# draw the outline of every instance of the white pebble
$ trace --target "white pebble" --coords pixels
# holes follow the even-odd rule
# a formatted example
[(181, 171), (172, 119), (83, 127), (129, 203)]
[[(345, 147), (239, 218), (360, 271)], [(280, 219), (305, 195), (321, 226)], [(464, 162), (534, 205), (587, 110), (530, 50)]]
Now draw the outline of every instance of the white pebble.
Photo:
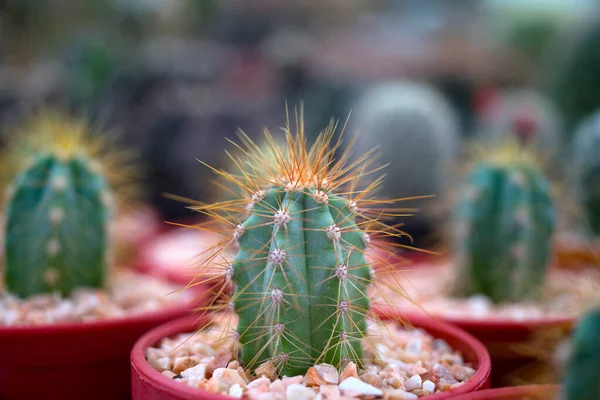
[(433, 393), (435, 389), (435, 385), (432, 381), (428, 380), (427, 380), (422, 383), (422, 389), (431, 393)]
[(286, 392), (286, 398), (289, 400), (310, 400), (314, 399), (316, 395), (313, 390), (301, 384), (292, 384), (287, 387)]
[(411, 391), (416, 389), (421, 388), (422, 383), (422, 379), (420, 375), (414, 374), (416, 375), (413, 375), (403, 383), (407, 391)]
[(242, 387), (238, 384), (234, 384), (230, 389), (229, 391), (229, 395), (236, 398), (241, 398), (243, 395), (243, 391)]
[(474, 317), (483, 317), (487, 315), (490, 311), (492, 305), (491, 304), (489, 299), (486, 296), (478, 295), (477, 296), (473, 296), (468, 299), (468, 306), (471, 313)]
[(202, 379), (205, 378), (205, 372), (206, 366), (203, 364), (198, 364), (193, 367), (187, 369), (181, 372), (181, 376), (185, 378), (198, 378)]
[(353, 377), (349, 377), (342, 382), (338, 387), (343, 391), (348, 391), (364, 396), (372, 395), (377, 396), (382, 396), (382, 390), (364, 382), (357, 378)]
[(420, 339), (415, 339), (410, 341), (407, 345), (405, 350), (407, 353), (416, 354), (420, 353), (422, 348), (422, 340)]

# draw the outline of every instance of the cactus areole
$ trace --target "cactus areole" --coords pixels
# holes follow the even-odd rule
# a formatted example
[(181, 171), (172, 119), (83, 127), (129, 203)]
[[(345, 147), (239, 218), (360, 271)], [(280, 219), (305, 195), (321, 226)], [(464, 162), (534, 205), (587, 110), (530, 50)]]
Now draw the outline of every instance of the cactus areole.
[(458, 296), (485, 295), (495, 302), (512, 301), (535, 297), (543, 284), (549, 259), (551, 240), (555, 224), (555, 209), (550, 193), (550, 183), (535, 166), (524, 148), (520, 148), (518, 144), (511, 142), (496, 153), (475, 165), (468, 178), (460, 200), (457, 204), (455, 245), (457, 253), (454, 292)]
[(341, 368), (350, 360), (360, 365), (367, 321), (371, 317), (367, 286), (376, 280), (365, 258), (365, 250), (370, 240), (369, 232), (392, 236), (401, 234), (381, 221), (381, 215), (394, 212), (389, 208), (372, 208), (382, 204), (394, 203), (377, 200), (371, 193), (381, 180), (375, 178), (366, 188), (358, 189), (358, 180), (369, 173), (370, 153), (365, 154), (356, 162), (350, 162), (348, 149), (337, 161), (333, 157), (341, 142), (334, 138), (335, 125), (331, 124), (308, 149), (302, 124), (298, 120), (296, 134), (292, 134), (289, 121), (286, 130), (286, 144), (280, 147), (267, 130), (267, 149), (257, 146), (242, 133), (241, 156), (230, 156), (242, 172), (241, 176), (219, 171), (221, 176), (243, 189), (242, 199), (204, 206), (197, 206), (198, 210), (226, 222), (233, 231), (227, 245), (238, 246), (238, 254), (231, 266), (224, 266), (230, 284), (235, 286), (234, 294), (220, 311), (233, 309), (238, 318), (237, 330), (234, 334), (238, 340), (240, 360), (246, 369), (252, 371), (265, 362), (272, 362), (280, 375), (293, 376), (303, 374), (315, 363), (326, 363)]
[[(102, 145), (90, 136), (87, 127), (83, 122), (50, 113), (44, 113), (25, 126), (22, 132), (16, 132), (15, 141), (9, 148), (8, 158), (11, 170), (6, 177), (5, 210), (4, 277), (8, 291), (22, 298), (40, 293), (58, 292), (66, 296), (79, 287), (101, 288), (105, 283), (109, 261), (109, 247), (108, 226), (112, 212), (112, 195), (105, 162), (102, 158)], [(119, 165), (118, 157), (111, 159), (112, 167)], [(127, 176), (126, 168), (117, 172)]]

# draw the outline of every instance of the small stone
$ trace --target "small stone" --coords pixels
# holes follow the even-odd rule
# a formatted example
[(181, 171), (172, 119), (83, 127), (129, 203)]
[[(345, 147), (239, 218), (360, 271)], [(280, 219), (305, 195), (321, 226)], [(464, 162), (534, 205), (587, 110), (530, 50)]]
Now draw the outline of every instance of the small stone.
[(350, 377), (341, 382), (339, 388), (346, 394), (356, 394), (360, 396), (367, 396), (371, 395), (376, 396), (381, 396), (383, 392), (379, 389), (354, 377)]
[(263, 376), (267, 378), (271, 381), (275, 380), (277, 377), (277, 370), (275, 366), (271, 361), (268, 361), (258, 366), (255, 371), (256, 376), (260, 376), (259, 377)]
[(350, 377), (353, 377), (358, 378), (357, 365), (353, 362), (349, 362), (346, 366), (342, 372), (340, 377), (340, 381), (344, 381), (346, 379)]
[(202, 379), (205, 378), (206, 372), (206, 366), (203, 364), (198, 364), (181, 372), (180, 373), (182, 377), (187, 378), (198, 378)]
[(278, 393), (282, 395), (285, 395), (286, 391), (286, 387), (280, 379), (277, 379), (271, 383), (269, 388), (272, 394), (273, 393)]
[(341, 396), (341, 393), (338, 385), (324, 385), (319, 388), (320, 389), (319, 393), (324, 399), (329, 400), (340, 400)]
[(234, 384), (234, 385), (230, 387), (229, 391), (229, 395), (236, 398), (241, 398), (243, 395), (243, 391), (242, 387), (238, 384)]
[(251, 390), (262, 392), (267, 392), (269, 391), (270, 383), (269, 379), (262, 377), (261, 377), (249, 383), (247, 386), (248, 389)]
[(239, 361), (235, 360), (232, 361), (228, 363), (227, 368), (231, 369), (235, 369), (237, 370), (240, 366)]
[(169, 358), (167, 357), (163, 357), (153, 361), (149, 360), (149, 363), (156, 369), (160, 371), (166, 370), (170, 370), (171, 362)]
[(415, 394), (404, 391), (404, 390), (395, 389), (393, 390), (389, 390), (385, 391), (384, 395), (384, 399), (389, 400), (413, 400), (418, 399), (418, 396)]
[(412, 375), (409, 379), (404, 382), (404, 386), (407, 391), (411, 391), (416, 389), (421, 388), (422, 383), (422, 379), (419, 375), (415, 374), (416, 375)]
[(162, 370), (162, 375), (166, 376), (167, 378), (172, 379), (176, 376), (177, 376), (174, 372), (167, 370), (163, 371)]
[(185, 356), (187, 357), (176, 357), (173, 364), (173, 372), (177, 373), (177, 374), (196, 365), (197, 361), (190, 357)]
[(316, 386), (326, 385), (327, 383), (328, 382), (324, 381), (315, 367), (310, 367), (304, 377), (304, 381), (305, 385), (309, 387)]
[(432, 381), (428, 380), (427, 380), (422, 383), (422, 389), (430, 393), (433, 393), (435, 389), (435, 385)]
[(339, 381), (339, 375), (337, 370), (334, 366), (327, 364), (322, 364), (314, 366), (319, 374), (322, 380), (328, 384), (332, 384), (337, 385)]
[(282, 381), (283, 385), (287, 387), (288, 386), (292, 384), (299, 384), (303, 381), (303, 377), (300, 375), (292, 377), (283, 376)]
[(230, 388), (234, 385), (237, 384), (241, 386), (246, 384), (244, 380), (240, 377), (236, 370), (233, 370), (225, 368), (217, 368), (213, 373), (212, 377), (207, 384), (210, 386), (214, 386), (216, 383), (216, 390), (212, 390), (218, 393), (229, 393)]
[(303, 385), (299, 384), (292, 384), (287, 387), (286, 392), (286, 398), (289, 400), (313, 400), (316, 396), (315, 392), (311, 389)]
[(211, 374), (217, 369), (221, 368), (225, 368), (229, 362), (232, 358), (232, 353), (230, 349), (219, 349), (216, 353), (210, 360), (206, 367), (206, 371), (207, 375)]

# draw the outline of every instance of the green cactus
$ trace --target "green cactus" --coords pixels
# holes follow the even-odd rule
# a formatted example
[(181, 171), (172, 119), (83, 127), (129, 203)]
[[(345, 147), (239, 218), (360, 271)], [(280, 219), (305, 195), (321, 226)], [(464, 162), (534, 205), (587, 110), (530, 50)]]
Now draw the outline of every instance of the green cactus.
[(5, 215), (4, 271), (7, 289), (21, 298), (40, 293), (58, 291), (65, 296), (78, 287), (102, 287), (106, 279), (109, 253), (108, 223), (112, 212), (111, 205), (112, 197), (107, 178), (101, 170), (101, 165), (94, 157), (95, 148), (92, 144), (86, 148), (85, 133), (78, 124), (45, 115), (19, 134), (29, 137), (10, 150), (27, 160), (13, 174), (12, 180), (7, 189)]
[(572, 340), (572, 353), (564, 381), (564, 400), (596, 400), (600, 398), (600, 309), (594, 309), (585, 314), (580, 320), (574, 332)]
[(236, 231), (240, 249), (233, 266), (233, 280), (236, 286), (235, 309), (239, 317), (238, 331), (242, 352), (241, 358), (248, 367), (269, 360), (275, 360), (281, 367), (281, 374), (291, 376), (302, 373), (317, 360), (339, 366), (343, 361), (360, 359), (362, 352), (360, 342), (365, 333), (364, 313), (368, 310), (369, 302), (366, 293), (370, 269), (362, 253), (365, 248), (362, 233), (354, 221), (355, 212), (344, 198), (319, 190), (317, 186), (290, 190), (276, 184), (258, 198), (250, 216)]
[(457, 220), (456, 249), (457, 254), (454, 293), (459, 296), (486, 295), (494, 302), (515, 301), (535, 296), (543, 282), (550, 254), (550, 241), (555, 225), (555, 211), (547, 179), (526, 159), (512, 159), (511, 153), (516, 149), (509, 146), (506, 152), (477, 163), (468, 178), (456, 211)]
[(235, 346), (241, 363), (251, 373), (272, 362), (280, 375), (294, 376), (304, 373), (316, 363), (325, 363), (341, 368), (351, 361), (361, 366), (368, 319), (373, 317), (367, 291), (370, 285), (377, 286), (379, 282), (365, 256), (372, 235), (399, 237), (405, 233), (386, 224), (381, 218), (399, 215), (401, 209), (393, 207), (394, 201), (380, 200), (370, 193), (380, 184), (380, 179), (374, 179), (364, 188), (359, 187), (360, 178), (380, 170), (373, 166), (372, 152), (366, 152), (355, 162), (351, 161), (348, 148), (338, 158), (333, 158), (343, 144), (340, 138), (334, 138), (335, 128), (332, 124), (308, 147), (303, 122), (297, 119), (297, 134), (292, 134), (288, 123), (284, 145), (267, 132), (265, 145), (259, 146), (242, 134), (239, 155), (228, 153), (240, 172), (214, 171), (244, 191), (243, 199), (230, 199), (208, 205), (198, 205), (195, 209), (229, 225), (233, 230), (231, 238), (216, 249), (213, 258), (221, 256), (230, 244), (239, 248), (234, 262), (226, 268), (226, 286), (234, 286), (233, 294), (221, 304), (211, 304), (204, 309), (211, 312), (230, 311), (219, 315), (236, 316), (237, 322)]
[(593, 235), (600, 235), (600, 159), (598, 156), (600, 153), (600, 112), (598, 112), (585, 121), (577, 131), (573, 143), (573, 150), (571, 166), (571, 180), (574, 184), (576, 197), (584, 210), (585, 229)]

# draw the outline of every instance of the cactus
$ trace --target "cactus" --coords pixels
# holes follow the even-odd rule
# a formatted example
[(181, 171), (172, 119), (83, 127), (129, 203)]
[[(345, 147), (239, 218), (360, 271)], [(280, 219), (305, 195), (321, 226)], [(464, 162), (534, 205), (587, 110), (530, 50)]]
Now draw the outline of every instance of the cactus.
[(483, 294), (495, 302), (519, 300), (535, 296), (543, 282), (550, 252), (550, 241), (555, 225), (555, 211), (547, 179), (536, 169), (531, 155), (512, 140), (496, 153), (476, 163), (466, 181), (456, 212), (456, 255), (454, 293), (460, 296)]
[[(108, 224), (113, 213), (112, 204), (112, 193), (107, 174), (103, 170), (100, 144), (89, 136), (85, 124), (79, 121), (69, 120), (57, 114), (47, 113), (36, 118), (21, 131), (15, 133), (16, 142), (10, 146), (8, 154), (13, 171), (6, 177), (11, 180), (7, 187), (5, 215), (4, 271), (7, 289), (21, 298), (40, 293), (57, 291), (66, 296), (78, 287), (102, 287), (105, 283), (109, 261), (109, 247)], [(127, 168), (117, 172), (127, 176)]]
[(571, 344), (572, 352), (564, 380), (564, 400), (595, 400), (600, 398), (600, 309), (596, 308), (587, 312), (579, 321), (573, 335)]
[(571, 166), (571, 180), (574, 184), (576, 197), (584, 212), (585, 229), (593, 235), (600, 235), (600, 159), (598, 155), (600, 151), (600, 111), (582, 123), (575, 136), (573, 144), (573, 150)]
[[(443, 193), (449, 186), (452, 176), (449, 166), (460, 151), (459, 121), (449, 103), (434, 88), (414, 82), (395, 82), (375, 87), (366, 92), (356, 105), (353, 126), (360, 134), (356, 143), (357, 154), (379, 145), (380, 155), (379, 165), (391, 164), (385, 169), (387, 185), (382, 188), (382, 193), (391, 198), (398, 198), (410, 196), (429, 196)], [(423, 200), (414, 200), (406, 205), (420, 207), (424, 205)], [(427, 222), (424, 214), (411, 220), (421, 224)]]
[[(272, 362), (280, 375), (292, 376), (305, 373), (314, 363), (325, 363), (340, 367), (351, 361), (360, 365), (367, 318), (371, 315), (367, 288), (378, 281), (365, 257), (365, 251), (373, 234), (396, 236), (404, 233), (386, 225), (380, 217), (397, 213), (388, 202), (371, 198), (369, 193), (381, 181), (377, 178), (362, 191), (357, 188), (359, 178), (374, 172), (369, 169), (371, 151), (354, 163), (348, 160), (348, 150), (336, 161), (333, 157), (342, 141), (335, 138), (333, 123), (308, 148), (302, 121), (297, 123), (297, 133), (293, 135), (288, 121), (283, 147), (266, 131), (266, 150), (242, 134), (241, 156), (229, 155), (241, 172), (235, 175), (222, 169), (216, 172), (245, 191), (245, 198), (194, 207), (199, 211), (229, 225), (233, 231), (231, 238), (216, 249), (205, 266), (209, 267), (230, 244), (239, 247), (234, 263), (224, 268), (230, 285), (235, 287), (234, 294), (221, 305), (210, 304), (206, 309), (213, 311), (233, 310), (238, 320), (236, 335), (241, 362), (251, 373), (265, 363)], [(377, 210), (378, 205), (384, 205), (385, 209)]]

